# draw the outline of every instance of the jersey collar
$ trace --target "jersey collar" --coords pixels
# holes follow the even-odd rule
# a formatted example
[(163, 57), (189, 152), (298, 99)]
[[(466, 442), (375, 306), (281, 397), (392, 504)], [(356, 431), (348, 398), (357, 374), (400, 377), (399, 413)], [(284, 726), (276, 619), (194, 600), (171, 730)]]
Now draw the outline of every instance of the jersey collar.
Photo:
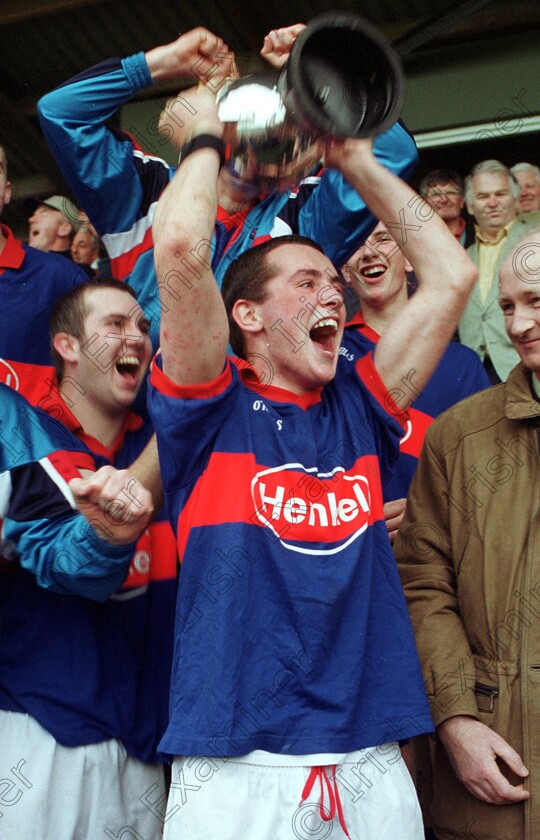
[(3, 234), (6, 238), (6, 242), (3, 250), (0, 256), (0, 273), (2, 273), (7, 269), (19, 269), (24, 261), (25, 253), (22, 243), (16, 239), (11, 230), (6, 225), (0, 225)]

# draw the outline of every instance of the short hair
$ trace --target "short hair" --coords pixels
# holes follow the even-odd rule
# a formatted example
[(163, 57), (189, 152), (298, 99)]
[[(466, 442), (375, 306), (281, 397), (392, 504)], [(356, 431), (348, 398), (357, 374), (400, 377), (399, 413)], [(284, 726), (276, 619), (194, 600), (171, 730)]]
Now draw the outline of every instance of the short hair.
[(49, 331), (51, 346), (51, 351), (58, 381), (61, 381), (64, 371), (64, 361), (54, 346), (53, 339), (59, 333), (64, 332), (82, 341), (84, 337), (84, 322), (89, 310), (86, 298), (95, 290), (104, 289), (111, 289), (123, 291), (130, 295), (137, 301), (137, 296), (133, 288), (126, 283), (112, 278), (100, 278), (79, 285), (65, 293), (57, 302), (51, 314), (49, 324)]
[(471, 203), (473, 190), (472, 179), (477, 175), (486, 172), (492, 172), (506, 175), (510, 183), (514, 197), (518, 199), (520, 192), (520, 187), (510, 169), (501, 162), (494, 159), (490, 159), (479, 162), (475, 165), (470, 174), (465, 177), (465, 199), (468, 204)]
[(233, 308), (237, 300), (245, 299), (258, 303), (262, 302), (266, 296), (268, 282), (275, 276), (277, 268), (268, 257), (273, 250), (288, 244), (306, 245), (324, 254), (323, 249), (314, 241), (307, 237), (295, 235), (288, 235), (280, 237), (273, 238), (244, 252), (230, 264), (224, 276), (221, 289), (229, 323), (230, 343), (235, 353), (242, 358), (246, 357), (244, 333), (236, 322), (232, 314)]
[(81, 233), (86, 235), (90, 238), (92, 245), (97, 251), (99, 256), (101, 252), (101, 241), (99, 237), (96, 233), (94, 229), (89, 225), (83, 225), (75, 231), (73, 236), (72, 245), (76, 236)]
[(533, 173), (537, 181), (540, 183), (540, 168), (537, 166), (530, 163), (525, 162), (521, 162), (516, 164), (510, 168), (510, 172), (514, 175), (518, 172), (529, 171)]
[(452, 170), (448, 170), (441, 168), (430, 171), (422, 180), (420, 186), (420, 193), (425, 196), (430, 188), (443, 184), (451, 183), (455, 184), (461, 194), (464, 194), (464, 181), (460, 174)]

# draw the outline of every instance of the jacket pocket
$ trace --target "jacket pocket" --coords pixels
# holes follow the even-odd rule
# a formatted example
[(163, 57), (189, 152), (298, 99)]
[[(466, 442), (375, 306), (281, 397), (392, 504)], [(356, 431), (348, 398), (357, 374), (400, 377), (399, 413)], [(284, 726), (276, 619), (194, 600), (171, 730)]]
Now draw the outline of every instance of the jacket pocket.
[(475, 694), (477, 705), (479, 710), (488, 713), (492, 713), (494, 710), (495, 702), (499, 695), (499, 690), (495, 687), (482, 682), (477, 681), (475, 684)]

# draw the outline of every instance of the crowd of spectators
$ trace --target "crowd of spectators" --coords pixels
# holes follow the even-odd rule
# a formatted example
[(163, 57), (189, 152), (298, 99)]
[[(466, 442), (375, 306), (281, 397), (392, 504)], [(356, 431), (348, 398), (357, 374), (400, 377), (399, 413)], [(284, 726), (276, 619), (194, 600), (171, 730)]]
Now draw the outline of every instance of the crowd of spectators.
[[(7, 776), (0, 780), (0, 836), (92, 840), (100, 836), (157, 839), (308, 837), (327, 822), (331, 836), (385, 840), (535, 838), (537, 645), (536, 498), (540, 388), (540, 278), (540, 168), (483, 159), (465, 174), (441, 167), (423, 177), (417, 195), (408, 185), (418, 159), (414, 141), (400, 122), (373, 140), (329, 141), (323, 162), (290, 192), (248, 197), (226, 168), (214, 92), (235, 73), (234, 57), (222, 40), (201, 27), (153, 50), (93, 67), (44, 96), (38, 106), (42, 129), (74, 199), (59, 195), (29, 199), (27, 243), (0, 225), (0, 664), (0, 740)], [(155, 83), (192, 77), (200, 83), (182, 95), (192, 119), (170, 121), (165, 109), (159, 124), (182, 156), (176, 171), (109, 125), (110, 116), (138, 91)], [(260, 53), (275, 69), (283, 66), (302, 25), (270, 32)], [(8, 162), (0, 144), (0, 214), (11, 199)], [(405, 207), (414, 223), (399, 225)], [(410, 775), (420, 794), (423, 821)]]

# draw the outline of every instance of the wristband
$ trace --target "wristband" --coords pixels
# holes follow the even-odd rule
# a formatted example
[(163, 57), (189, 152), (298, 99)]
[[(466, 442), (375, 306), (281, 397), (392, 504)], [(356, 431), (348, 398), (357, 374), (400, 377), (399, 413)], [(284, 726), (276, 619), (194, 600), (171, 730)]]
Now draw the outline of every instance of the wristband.
[(211, 148), (218, 152), (220, 159), (220, 169), (225, 161), (225, 145), (223, 140), (217, 136), (209, 134), (201, 134), (195, 136), (182, 147), (179, 158), (179, 165), (193, 152), (202, 148)]

